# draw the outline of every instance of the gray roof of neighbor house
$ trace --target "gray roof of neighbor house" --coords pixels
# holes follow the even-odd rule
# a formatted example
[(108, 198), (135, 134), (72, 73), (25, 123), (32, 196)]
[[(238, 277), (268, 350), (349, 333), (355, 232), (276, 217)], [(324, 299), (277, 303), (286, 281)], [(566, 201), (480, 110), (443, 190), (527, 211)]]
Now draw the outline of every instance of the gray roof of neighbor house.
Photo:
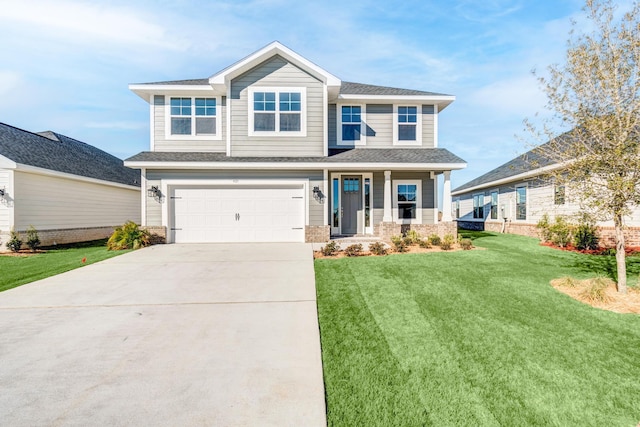
[[(365, 84), (342, 81), (339, 94), (360, 95), (378, 95), (401, 96), (451, 96), (446, 94), (424, 91), (398, 88)], [(199, 79), (176, 80), (147, 83), (140, 84), (153, 85), (203, 85), (209, 85), (209, 78), (201, 78)]]
[(122, 160), (97, 148), (69, 137), (50, 131), (34, 133), (5, 124), (0, 122), (0, 154), (16, 163), (101, 180), (140, 187), (140, 172), (124, 166)]
[(367, 148), (356, 148), (328, 155), (328, 157), (321, 156), (315, 157), (231, 157), (223, 153), (199, 152), (141, 152), (125, 160), (129, 162), (227, 162), (256, 163), (409, 163), (466, 164), (464, 160), (443, 148), (421, 148), (417, 149), (403, 148), (379, 149)]
[(467, 189), (478, 187), (489, 186), (496, 181), (501, 180), (540, 168), (554, 164), (556, 162), (541, 154), (542, 150), (540, 148), (546, 146), (546, 143), (527, 152), (504, 164), (466, 183), (452, 190), (452, 193), (462, 192)]

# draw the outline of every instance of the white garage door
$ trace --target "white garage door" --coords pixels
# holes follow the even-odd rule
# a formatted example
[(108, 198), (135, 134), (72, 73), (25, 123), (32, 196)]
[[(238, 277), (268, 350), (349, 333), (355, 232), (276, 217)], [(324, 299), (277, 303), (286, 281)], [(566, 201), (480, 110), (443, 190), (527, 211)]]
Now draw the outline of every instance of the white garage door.
[(173, 205), (173, 221), (174, 243), (214, 242), (304, 242), (305, 214), (305, 201), (303, 188), (270, 187), (238, 188), (175, 188), (172, 193), (171, 201)]

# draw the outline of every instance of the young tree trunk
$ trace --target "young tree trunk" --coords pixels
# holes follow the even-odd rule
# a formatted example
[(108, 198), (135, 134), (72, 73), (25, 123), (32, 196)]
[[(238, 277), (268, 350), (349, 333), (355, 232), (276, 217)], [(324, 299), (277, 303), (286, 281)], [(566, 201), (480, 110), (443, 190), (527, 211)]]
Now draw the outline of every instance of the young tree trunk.
[(616, 214), (614, 218), (616, 248), (617, 278), (617, 289), (619, 293), (626, 294), (627, 290), (626, 261), (625, 256), (625, 240), (622, 223), (622, 217), (620, 214)]

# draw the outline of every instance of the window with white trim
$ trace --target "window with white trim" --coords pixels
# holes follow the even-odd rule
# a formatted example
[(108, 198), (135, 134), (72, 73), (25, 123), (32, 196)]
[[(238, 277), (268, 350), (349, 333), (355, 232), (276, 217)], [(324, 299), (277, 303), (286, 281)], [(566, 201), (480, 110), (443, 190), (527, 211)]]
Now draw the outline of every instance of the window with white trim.
[(394, 215), (397, 221), (401, 223), (411, 223), (418, 224), (422, 223), (421, 188), (422, 184), (420, 180), (395, 180), (393, 183), (393, 201)]
[(482, 194), (477, 194), (473, 195), (473, 218), (476, 219), (484, 219), (484, 193), (480, 193)]
[(338, 142), (338, 145), (365, 145), (364, 122), (364, 105), (338, 105), (338, 122), (337, 126), (338, 134), (337, 138)]
[(173, 136), (216, 136), (217, 132), (217, 98), (211, 97), (171, 97), (169, 103), (169, 134)]
[(305, 124), (305, 88), (272, 88), (256, 87), (249, 89), (249, 135), (259, 135), (302, 136), (306, 133)]
[(526, 206), (527, 188), (523, 186), (516, 188), (516, 220), (526, 220)]
[(494, 220), (498, 219), (498, 191), (492, 191), (491, 194), (490, 218)]
[(394, 145), (420, 145), (422, 142), (422, 106), (400, 105), (396, 105), (394, 108)]

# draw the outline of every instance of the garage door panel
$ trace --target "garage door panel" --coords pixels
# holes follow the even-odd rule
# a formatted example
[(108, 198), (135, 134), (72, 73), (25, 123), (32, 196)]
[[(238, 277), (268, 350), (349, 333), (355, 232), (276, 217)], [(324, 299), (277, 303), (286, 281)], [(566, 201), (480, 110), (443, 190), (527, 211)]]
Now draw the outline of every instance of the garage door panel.
[(251, 242), (304, 241), (305, 205), (303, 188), (276, 188), (255, 187), (251, 188), (174, 188), (173, 208), (174, 242)]

